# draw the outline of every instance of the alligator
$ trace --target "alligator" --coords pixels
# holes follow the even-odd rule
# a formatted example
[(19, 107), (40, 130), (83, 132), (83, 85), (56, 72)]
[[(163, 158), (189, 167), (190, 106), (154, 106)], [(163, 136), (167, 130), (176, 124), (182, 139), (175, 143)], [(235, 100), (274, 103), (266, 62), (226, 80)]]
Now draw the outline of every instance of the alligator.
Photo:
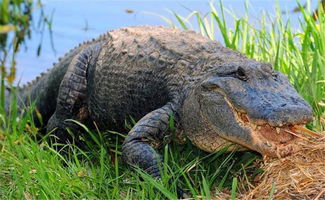
[[(163, 159), (158, 150), (166, 143), (167, 139), (184, 135), (198, 148), (208, 152), (215, 152), (234, 142), (244, 149), (250, 149), (269, 156), (286, 156), (299, 150), (296, 133), (296, 127), (304, 125), (312, 120), (312, 108), (297, 92), (282, 73), (274, 71), (271, 64), (250, 59), (241, 53), (226, 47), (193, 31), (182, 31), (177, 29), (158, 26), (135, 26), (113, 30), (95, 39), (83, 43), (69, 52), (52, 68), (30, 84), (18, 89), (18, 93), (21, 97), (21, 105), (33, 101), (47, 129), (60, 142), (70, 141), (72, 136), (67, 132), (67, 128), (75, 133), (81, 133), (78, 125), (67, 119), (72, 119), (90, 126), (95, 123), (98, 130), (119, 130), (124, 127), (125, 119), (131, 117), (137, 122), (128, 133), (122, 147), (122, 158), (128, 165), (139, 167), (154, 177), (160, 178), (160, 166)], [(172, 121), (176, 131), (170, 130)]]

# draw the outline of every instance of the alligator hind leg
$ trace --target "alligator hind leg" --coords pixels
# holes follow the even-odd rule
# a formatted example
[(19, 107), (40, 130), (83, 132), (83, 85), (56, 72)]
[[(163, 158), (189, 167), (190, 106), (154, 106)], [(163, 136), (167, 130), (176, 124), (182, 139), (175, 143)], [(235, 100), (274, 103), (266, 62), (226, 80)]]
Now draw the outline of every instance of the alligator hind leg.
[(138, 167), (142, 169), (153, 176), (153, 177), (160, 178), (160, 165), (163, 158), (157, 153), (155, 149), (159, 148), (163, 143), (164, 138), (170, 134), (169, 129), (169, 122), (170, 116), (175, 115), (176, 111), (172, 103), (169, 103), (164, 106), (151, 112), (146, 115), (138, 122), (134, 126), (127, 136), (123, 145), (123, 159), (130, 165)]
[(57, 103), (55, 112), (49, 120), (47, 126), (47, 132), (53, 131), (54, 138), (51, 138), (51, 142), (54, 140), (58, 142), (63, 143), (69, 141), (71, 142), (72, 137), (68, 134), (66, 128), (69, 128), (73, 133), (77, 131), (79, 127), (74, 123), (65, 120), (71, 119), (83, 122), (87, 119), (88, 115), (86, 100), (87, 84), (87, 72), (89, 68), (95, 65), (97, 58), (101, 48), (100, 44), (95, 44), (78, 53), (70, 64), (66, 73), (60, 85), (59, 91), (57, 99)]

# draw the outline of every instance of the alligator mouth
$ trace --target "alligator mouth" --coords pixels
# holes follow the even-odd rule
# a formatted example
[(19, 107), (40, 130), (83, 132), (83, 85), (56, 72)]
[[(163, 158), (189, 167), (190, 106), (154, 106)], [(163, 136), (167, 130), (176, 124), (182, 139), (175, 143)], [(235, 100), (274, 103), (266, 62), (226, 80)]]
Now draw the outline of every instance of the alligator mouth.
[(272, 126), (268, 123), (264, 121), (260, 121), (254, 123), (245, 112), (235, 111), (238, 117), (240, 124), (249, 129), (253, 140), (251, 145), (248, 145), (248, 147), (257, 151), (265, 155), (276, 157), (282, 157), (290, 155), (296, 152), (300, 149), (296, 141), (299, 140), (308, 140), (307, 135), (319, 136), (319, 134), (308, 129), (303, 126), (308, 122), (302, 122), (294, 124), (285, 124), (281, 126)]
[(292, 154), (301, 150), (298, 140), (309, 140), (308, 136), (315, 136), (320, 137), (321, 135), (306, 128), (303, 126), (309, 122), (307, 121), (302, 121), (298, 122), (289, 124), (282, 124), (278, 126), (273, 126), (266, 121), (261, 119), (257, 120), (255, 119), (251, 120), (246, 112), (242, 110), (235, 107), (227, 97), (225, 97), (225, 100), (233, 112), (237, 122), (244, 128), (248, 129), (252, 140), (242, 141), (233, 138), (233, 142), (240, 144), (243, 146), (256, 151), (264, 155), (281, 158)]

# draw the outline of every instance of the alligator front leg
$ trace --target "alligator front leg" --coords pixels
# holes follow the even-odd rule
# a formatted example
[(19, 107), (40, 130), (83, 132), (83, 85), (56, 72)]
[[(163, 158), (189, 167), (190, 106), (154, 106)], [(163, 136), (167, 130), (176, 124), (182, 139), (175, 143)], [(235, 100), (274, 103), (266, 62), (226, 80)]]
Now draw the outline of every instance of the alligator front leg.
[(129, 164), (140, 168), (156, 178), (160, 178), (160, 169), (162, 160), (162, 156), (155, 151), (163, 144), (164, 138), (170, 134), (169, 127), (169, 121), (170, 117), (175, 115), (175, 108), (172, 103), (169, 103), (164, 106), (151, 112), (146, 115), (138, 122), (134, 126), (127, 136), (123, 145), (123, 159)]

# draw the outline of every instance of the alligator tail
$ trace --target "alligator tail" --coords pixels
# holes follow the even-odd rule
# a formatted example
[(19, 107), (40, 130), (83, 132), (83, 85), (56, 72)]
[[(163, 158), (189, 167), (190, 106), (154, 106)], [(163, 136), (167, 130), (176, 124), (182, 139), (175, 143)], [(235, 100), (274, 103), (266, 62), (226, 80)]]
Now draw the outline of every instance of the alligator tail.
[(17, 87), (17, 98), (19, 99), (18, 104), (20, 108), (24, 108), (30, 105), (35, 102), (35, 107), (42, 117), (42, 122), (45, 124), (55, 111), (59, 87), (64, 76), (72, 59), (81, 51), (86, 48), (90, 45), (94, 43), (105, 39), (106, 35), (102, 35), (98, 39), (89, 41), (82, 43), (78, 46), (71, 50), (64, 56), (60, 58), (58, 63), (54, 63), (52, 68), (46, 73), (41, 73), (41, 75), (31, 82), (21, 87)]

